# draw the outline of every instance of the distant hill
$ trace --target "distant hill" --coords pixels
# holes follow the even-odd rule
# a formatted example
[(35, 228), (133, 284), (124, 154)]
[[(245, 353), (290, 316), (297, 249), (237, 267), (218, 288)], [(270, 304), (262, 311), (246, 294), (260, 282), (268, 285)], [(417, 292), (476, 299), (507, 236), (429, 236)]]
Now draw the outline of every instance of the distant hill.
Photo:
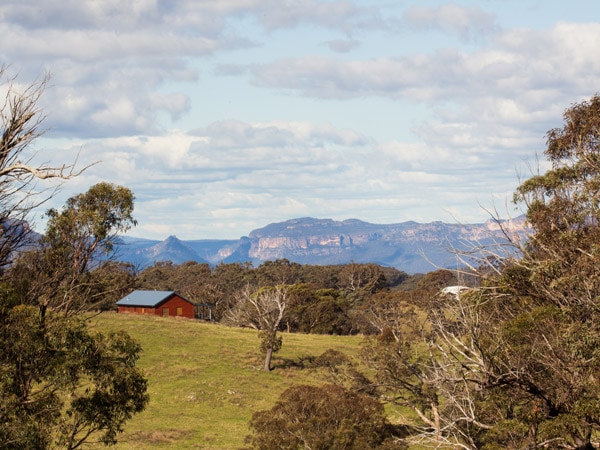
[[(454, 268), (458, 265), (454, 250), (471, 250), (503, 241), (505, 237), (498, 221), (492, 220), (479, 224), (450, 224), (442, 222), (425, 223), (409, 222), (383, 225), (370, 223), (354, 219), (335, 221), (330, 219), (299, 218), (270, 224), (236, 240), (180, 240), (173, 235), (162, 241), (124, 237), (118, 247), (118, 260), (132, 263), (141, 268), (151, 265), (158, 261), (169, 261), (178, 264), (188, 261), (204, 262), (213, 265), (220, 263), (251, 262), (256, 265), (268, 260), (285, 259), (303, 264), (316, 265), (345, 264), (350, 262), (365, 263), (370, 262), (393, 267), (408, 273), (424, 273), (440, 268)], [(523, 216), (514, 220), (502, 222), (502, 227), (512, 233), (524, 233), (525, 223)]]

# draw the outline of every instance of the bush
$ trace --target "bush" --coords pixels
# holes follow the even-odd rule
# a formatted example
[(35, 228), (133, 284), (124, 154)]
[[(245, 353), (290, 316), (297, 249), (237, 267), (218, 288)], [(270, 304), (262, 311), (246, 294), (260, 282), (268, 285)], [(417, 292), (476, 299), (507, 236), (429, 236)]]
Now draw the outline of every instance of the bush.
[(325, 385), (321, 387), (303, 385), (292, 387), (286, 390), (272, 409), (255, 413), (250, 423), (255, 433), (247, 439), (254, 449), (273, 450), (309, 448), (315, 450), (349, 450), (385, 448), (401, 448), (393, 443), (392, 428), (387, 421), (382, 404), (376, 400), (335, 385)]

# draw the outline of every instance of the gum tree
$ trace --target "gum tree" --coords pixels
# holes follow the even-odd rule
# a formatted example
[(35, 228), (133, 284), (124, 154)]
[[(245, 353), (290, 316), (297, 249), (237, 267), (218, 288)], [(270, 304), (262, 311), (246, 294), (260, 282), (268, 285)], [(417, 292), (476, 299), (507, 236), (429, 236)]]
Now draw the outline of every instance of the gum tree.
[(525, 245), (520, 246), (522, 257), (505, 260), (498, 267), (498, 276), (486, 279), (481, 288), (458, 298), (452, 312), (442, 310), (432, 318), (443, 373), (439, 383), (445, 397), (448, 428), (466, 448), (555, 448), (592, 449), (597, 447), (600, 422), (600, 263), (600, 97), (595, 96), (589, 100), (573, 105), (564, 112), (564, 126), (548, 131), (546, 156), (552, 167), (548, 171), (525, 180), (516, 190), (515, 201), (526, 206), (531, 235)]
[[(77, 223), (89, 225), (87, 234), (77, 234), (77, 227), (67, 227), (62, 234), (69, 236), (58, 256), (46, 250), (62, 247), (50, 241), (56, 235), (50, 232), (40, 251), (28, 253), (28, 262), (44, 271), (19, 272), (24, 276), (19, 282), (9, 272), (0, 283), (0, 448), (74, 449), (93, 442), (114, 444), (123, 424), (136, 413), (144, 409), (148, 401), (146, 378), (136, 365), (141, 349), (125, 332), (103, 334), (91, 331), (87, 326), (86, 317), (67, 307), (49, 308), (48, 304), (65, 305), (65, 284), (64, 269), (68, 264), (70, 273), (78, 273), (76, 286), (85, 286), (94, 257), (113, 230), (118, 229), (121, 218), (113, 215), (114, 204), (105, 205), (104, 201), (112, 196), (102, 192), (99, 203), (84, 194), (66, 206), (82, 213)], [(0, 269), (19, 266), (24, 248), (39, 244), (32, 237), (26, 221), (30, 212), (54, 194), (55, 190), (37, 191), (38, 181), (50, 179), (65, 181), (77, 175), (74, 165), (47, 166), (34, 164), (27, 151), (30, 144), (44, 132), (40, 127), (43, 119), (37, 103), (46, 85), (46, 79), (21, 89), (14, 79), (7, 78), (5, 69), (0, 69), (0, 77), (6, 94), (0, 112)], [(21, 281), (29, 286), (48, 281), (44, 288), (46, 301), (28, 291), (19, 291)], [(63, 213), (56, 213), (50, 220), (50, 231), (62, 222)], [(77, 253), (81, 247), (74, 244), (80, 236), (90, 252)], [(124, 209), (125, 223), (129, 222), (132, 204)]]

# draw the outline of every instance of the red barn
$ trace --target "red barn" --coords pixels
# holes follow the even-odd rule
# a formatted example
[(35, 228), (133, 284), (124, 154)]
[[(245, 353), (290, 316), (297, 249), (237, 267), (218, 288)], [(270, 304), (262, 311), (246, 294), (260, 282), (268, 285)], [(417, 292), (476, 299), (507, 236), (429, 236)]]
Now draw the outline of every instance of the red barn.
[(173, 291), (158, 291), (136, 290), (117, 302), (118, 309), (118, 313), (130, 313), (155, 315), (167, 317), (171, 316), (176, 317), (195, 318), (195, 308), (193, 303), (182, 296)]

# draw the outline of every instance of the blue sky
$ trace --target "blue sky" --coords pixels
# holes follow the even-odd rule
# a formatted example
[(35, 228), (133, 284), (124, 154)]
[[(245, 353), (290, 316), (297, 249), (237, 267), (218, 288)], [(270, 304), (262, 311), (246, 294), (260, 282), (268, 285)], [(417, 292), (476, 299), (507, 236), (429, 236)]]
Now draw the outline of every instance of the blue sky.
[[(137, 226), (130, 235), (161, 239), (173, 234), (182, 239), (237, 238), (270, 223), (305, 216), (340, 220), (354, 218), (380, 224), (408, 221), (484, 222), (495, 207), (504, 216), (519, 214), (509, 202), (513, 189), (541, 163), (547, 130), (561, 125), (563, 109), (600, 91), (600, 5), (597, 1), (527, 0), (437, 1), (265, 0), (4, 0), (0, 5), (0, 59), (23, 85), (49, 74), (52, 80), (40, 102), (48, 131), (31, 149), (34, 160), (58, 165), (78, 158), (78, 164), (99, 163), (64, 185), (61, 192), (44, 207), (60, 206), (65, 199), (102, 180), (124, 185), (135, 192)], [(43, 228), (42, 208), (35, 222)]]

